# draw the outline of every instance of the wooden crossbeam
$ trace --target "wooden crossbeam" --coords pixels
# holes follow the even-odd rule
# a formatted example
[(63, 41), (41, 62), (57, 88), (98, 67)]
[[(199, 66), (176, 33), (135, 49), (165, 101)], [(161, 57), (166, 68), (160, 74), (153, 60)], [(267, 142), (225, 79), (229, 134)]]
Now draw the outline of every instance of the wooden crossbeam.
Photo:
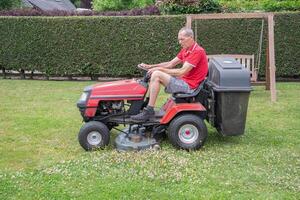
[(206, 14), (196, 15), (198, 14), (191, 15), (187, 15), (187, 17), (191, 17), (193, 19), (241, 19), (258, 18), (265, 18), (267, 19), (269, 15), (269, 13), (222, 13), (220, 14)]

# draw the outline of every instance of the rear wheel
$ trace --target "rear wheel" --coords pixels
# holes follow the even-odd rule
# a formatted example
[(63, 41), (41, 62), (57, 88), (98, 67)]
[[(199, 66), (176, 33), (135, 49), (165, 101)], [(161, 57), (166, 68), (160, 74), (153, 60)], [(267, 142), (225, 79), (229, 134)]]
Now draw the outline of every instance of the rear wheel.
[(90, 121), (92, 122), (85, 123), (80, 130), (78, 135), (78, 139), (81, 146), (87, 151), (95, 150), (101, 148), (102, 148), (109, 144), (110, 134), (109, 135), (109, 130), (107, 126), (101, 122), (94, 121)]
[(204, 144), (207, 137), (207, 130), (206, 126), (204, 122), (201, 118), (196, 115), (192, 114), (183, 114), (173, 119), (169, 126), (168, 131), (168, 137), (173, 146), (179, 149), (192, 150), (196, 150), (202, 147)]

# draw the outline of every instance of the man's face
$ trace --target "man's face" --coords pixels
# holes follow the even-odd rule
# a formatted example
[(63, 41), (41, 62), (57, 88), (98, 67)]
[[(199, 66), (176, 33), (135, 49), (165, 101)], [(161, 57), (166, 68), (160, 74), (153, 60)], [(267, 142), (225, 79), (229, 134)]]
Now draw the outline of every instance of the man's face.
[(190, 47), (193, 42), (193, 38), (185, 35), (184, 31), (182, 31), (178, 33), (178, 41), (181, 46), (181, 47), (186, 49)]

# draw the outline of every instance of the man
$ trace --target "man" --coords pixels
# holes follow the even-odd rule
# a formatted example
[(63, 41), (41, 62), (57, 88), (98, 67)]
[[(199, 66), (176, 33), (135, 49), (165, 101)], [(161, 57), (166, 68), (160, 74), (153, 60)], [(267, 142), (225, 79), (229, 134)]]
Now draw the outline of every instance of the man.
[[(207, 58), (205, 50), (194, 41), (194, 35), (192, 29), (183, 27), (178, 34), (178, 41), (182, 48), (181, 50), (174, 59), (170, 61), (157, 64), (146, 64), (142, 63), (141, 66), (147, 69), (151, 77), (149, 85), (149, 102), (146, 108), (139, 114), (131, 117), (132, 120), (141, 121), (146, 121), (154, 116), (154, 108), (157, 97), (160, 90), (160, 84), (166, 86), (165, 91), (169, 93), (192, 93), (206, 77), (208, 71), (208, 67)], [(173, 68), (180, 63), (183, 64), (181, 68)]]

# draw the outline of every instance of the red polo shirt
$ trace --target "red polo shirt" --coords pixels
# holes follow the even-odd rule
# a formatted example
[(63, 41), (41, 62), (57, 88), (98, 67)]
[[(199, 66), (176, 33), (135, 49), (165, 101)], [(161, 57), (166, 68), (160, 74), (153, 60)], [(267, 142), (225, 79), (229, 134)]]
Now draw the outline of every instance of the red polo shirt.
[(191, 89), (194, 89), (198, 87), (200, 83), (204, 80), (207, 74), (208, 70), (208, 63), (206, 53), (204, 49), (196, 43), (194, 43), (190, 48), (186, 49), (183, 48), (177, 55), (177, 57), (181, 60), (183, 64), (187, 62), (192, 65), (193, 65), (193, 68), (186, 74), (179, 78), (183, 80), (189, 85)]

